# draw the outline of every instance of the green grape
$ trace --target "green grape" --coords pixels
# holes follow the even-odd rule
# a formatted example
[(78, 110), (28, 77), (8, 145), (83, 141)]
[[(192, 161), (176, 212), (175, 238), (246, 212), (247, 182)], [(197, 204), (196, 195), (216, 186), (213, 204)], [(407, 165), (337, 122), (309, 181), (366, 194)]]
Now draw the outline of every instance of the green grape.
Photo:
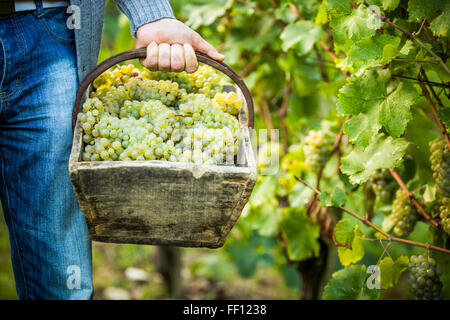
[(439, 278), (441, 271), (440, 265), (432, 258), (427, 258), (421, 255), (417, 256), (411, 256), (408, 268), (409, 273), (407, 280), (411, 291), (417, 300), (435, 300), (442, 299), (442, 283)]
[(441, 219), (441, 224), (443, 228), (443, 229), (446, 233), (450, 234), (450, 197), (444, 197), (441, 201), (441, 205), (439, 209), (439, 216)]
[(319, 131), (311, 130), (308, 134), (305, 139), (305, 144), (303, 150), (305, 157), (304, 163), (306, 168), (312, 170), (318, 170), (324, 166), (329, 158), (331, 154), (332, 148), (332, 141), (327, 133), (323, 131)]
[(227, 164), (226, 159), (233, 163), (237, 151), (238, 142), (241, 138), (240, 125), (236, 115), (242, 104), (233, 93), (222, 93), (219, 76), (209, 66), (201, 66), (195, 74), (179, 73), (152, 73), (148, 71), (141, 72), (132, 65), (120, 66), (99, 76), (94, 82), (95, 90), (83, 104), (82, 111), (78, 116), (83, 132), (84, 150), (82, 156), (83, 161), (107, 161), (154, 160), (192, 162), (199, 164)]
[(378, 200), (383, 202), (388, 203), (392, 200), (392, 195), (394, 194), (394, 190), (397, 188), (397, 184), (391, 175), (388, 169), (380, 169), (373, 174), (371, 178), (372, 188)]
[(439, 193), (445, 197), (450, 197), (450, 151), (446, 143), (443, 139), (435, 139), (429, 143), (430, 149), (431, 154), (430, 159), (434, 177), (438, 188)]
[(392, 205), (392, 212), (389, 218), (394, 224), (393, 230), (396, 235), (405, 237), (409, 235), (414, 229), (416, 223), (419, 218), (419, 214), (416, 209), (411, 203), (409, 198), (405, 192), (401, 189), (398, 189), (395, 195), (395, 198)]

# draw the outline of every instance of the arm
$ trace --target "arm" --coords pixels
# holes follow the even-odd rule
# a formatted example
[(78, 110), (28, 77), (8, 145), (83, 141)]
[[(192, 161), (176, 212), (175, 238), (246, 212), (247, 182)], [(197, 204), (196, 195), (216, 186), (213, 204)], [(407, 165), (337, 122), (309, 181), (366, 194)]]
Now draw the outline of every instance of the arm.
[(136, 48), (147, 47), (147, 56), (145, 60), (141, 60), (142, 64), (151, 70), (174, 71), (182, 71), (193, 72), (197, 69), (198, 65), (194, 50), (202, 52), (214, 59), (222, 61), (225, 57), (219, 53), (212, 45), (207, 42), (197, 33), (181, 22), (175, 19), (168, 0), (114, 0), (120, 8), (130, 20), (131, 33), (137, 38), (136, 44)]

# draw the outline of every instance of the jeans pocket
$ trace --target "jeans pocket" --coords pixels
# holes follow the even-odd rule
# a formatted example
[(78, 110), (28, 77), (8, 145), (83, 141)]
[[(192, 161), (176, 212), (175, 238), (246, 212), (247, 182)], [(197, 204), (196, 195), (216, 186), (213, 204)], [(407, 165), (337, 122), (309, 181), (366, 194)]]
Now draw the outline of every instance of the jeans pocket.
[(67, 22), (70, 16), (66, 11), (68, 9), (64, 7), (65, 8), (53, 8), (45, 9), (43, 15), (38, 19), (44, 28), (51, 38), (60, 43), (65, 44), (72, 44), (74, 41), (74, 30), (69, 28), (67, 25)]

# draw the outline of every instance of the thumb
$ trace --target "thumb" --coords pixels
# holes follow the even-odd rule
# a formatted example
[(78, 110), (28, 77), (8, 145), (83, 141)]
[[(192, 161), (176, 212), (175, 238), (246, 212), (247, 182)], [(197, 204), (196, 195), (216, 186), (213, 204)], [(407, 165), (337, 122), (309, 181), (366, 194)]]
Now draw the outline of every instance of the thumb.
[(201, 36), (197, 35), (196, 35), (192, 44), (192, 46), (195, 50), (203, 53), (206, 54), (212, 58), (216, 60), (223, 61), (225, 58), (225, 56), (219, 53), (211, 44), (204, 40)]

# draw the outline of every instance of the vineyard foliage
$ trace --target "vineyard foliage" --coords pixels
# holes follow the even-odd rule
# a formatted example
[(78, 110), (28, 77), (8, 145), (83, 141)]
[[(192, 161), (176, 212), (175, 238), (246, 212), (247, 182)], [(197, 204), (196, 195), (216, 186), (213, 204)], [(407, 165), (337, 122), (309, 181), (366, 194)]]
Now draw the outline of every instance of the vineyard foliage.
[[(211, 252), (210, 257), (199, 268), (208, 276), (221, 278), (224, 264), (233, 264), (243, 278), (252, 276), (259, 267), (270, 267), (280, 272), (288, 285), (301, 288), (308, 280), (302, 266), (323, 256), (325, 248), (337, 248), (338, 262), (326, 256), (326, 262), (334, 273), (324, 277), (325, 284), (320, 291), (320, 297), (326, 299), (379, 299), (385, 291), (398, 285), (409, 275), (421, 286), (431, 285), (433, 294), (413, 286), (408, 297), (427, 298), (440, 296), (434, 291), (441, 290), (444, 298), (450, 298), (450, 255), (442, 251), (450, 248), (448, 206), (450, 170), (448, 131), (450, 124), (450, 63), (449, 59), (450, 3), (444, 0), (371, 0), (367, 1), (327, 0), (282, 1), (278, 0), (195, 0), (191, 1), (171, 0), (176, 16), (197, 31), (226, 55), (226, 62), (242, 76), (250, 89), (256, 105), (255, 129), (279, 129), (277, 134), (267, 133), (275, 139), (265, 145), (258, 143), (259, 178), (250, 200), (223, 249)], [(434, 270), (429, 283), (426, 273), (422, 279), (420, 266), (411, 271), (419, 260)], [(274, 151), (280, 151), (279, 165), (267, 175), (262, 173), (270, 166)], [(430, 244), (443, 250), (426, 249)], [(440, 145), (439, 154), (431, 156), (437, 150), (435, 145)], [(414, 244), (402, 243), (401, 239), (408, 239)], [(113, 52), (101, 52), (105, 56)]]

